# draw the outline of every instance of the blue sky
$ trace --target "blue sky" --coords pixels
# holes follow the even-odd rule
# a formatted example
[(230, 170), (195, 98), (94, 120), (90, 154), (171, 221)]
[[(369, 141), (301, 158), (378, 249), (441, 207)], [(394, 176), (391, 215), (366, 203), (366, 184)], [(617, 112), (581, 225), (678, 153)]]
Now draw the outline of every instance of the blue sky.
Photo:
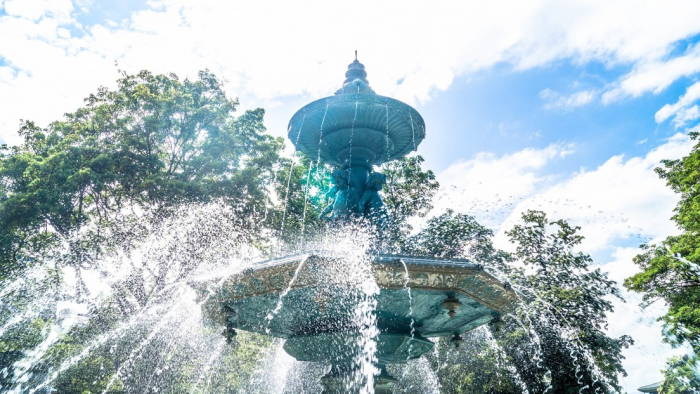
[[(193, 77), (205, 67), (227, 80), (227, 93), (241, 99), (241, 109), (265, 107), (268, 132), (284, 137), (290, 115), (308, 102), (334, 93), (355, 50), (367, 68), (370, 83), (376, 92), (406, 101), (420, 111), (427, 123), (427, 137), (418, 149), (443, 185), (434, 213), (449, 208), (468, 213), (495, 230), (498, 245), (509, 248), (503, 232), (515, 223), (523, 210), (537, 208), (581, 226), (586, 239), (583, 247), (617, 281), (636, 272), (631, 260), (639, 243), (662, 238), (676, 231), (669, 219), (677, 199), (652, 171), (662, 159), (682, 157), (693, 146), (685, 134), (700, 120), (700, 44), (700, 3), (693, 1), (504, 1), (386, 2), (355, 1), (351, 10), (342, 2), (173, 0), (102, 2), (94, 0), (0, 0), (0, 142), (19, 143), (15, 132), (20, 119), (32, 119), (44, 125), (81, 106), (82, 99), (101, 85), (114, 86), (118, 68), (132, 73), (144, 69)], [(632, 334), (638, 345), (626, 352), (628, 377), (622, 380), (629, 391), (659, 379), (665, 358), (680, 351), (659, 343), (660, 327), (653, 320), (664, 312), (663, 304), (640, 310), (638, 295), (626, 293), (627, 303), (617, 303), (610, 330), (612, 335)]]
[[(597, 166), (614, 154), (640, 155), (674, 134), (675, 130), (666, 123), (657, 125), (653, 116), (657, 109), (678, 97), (685, 89), (685, 81), (680, 81), (657, 95), (652, 94), (607, 105), (598, 102), (576, 108), (546, 108), (547, 100), (540, 96), (547, 89), (566, 93), (574, 83), (598, 88), (617, 79), (624, 71), (617, 69), (607, 69), (596, 63), (581, 67), (565, 62), (515, 73), (509, 65), (500, 65), (467, 78), (459, 78), (447, 91), (436, 94), (434, 99), (424, 105), (421, 112), (429, 119), (433, 138), (427, 140), (422, 150), (436, 169), (440, 170), (461, 157), (470, 157), (483, 150), (503, 154), (528, 147), (544, 147), (552, 143), (563, 142), (575, 144), (577, 148), (573, 158), (558, 168), (563, 172), (573, 172), (580, 166)], [(457, 144), (445, 144), (449, 139), (456, 139)]]

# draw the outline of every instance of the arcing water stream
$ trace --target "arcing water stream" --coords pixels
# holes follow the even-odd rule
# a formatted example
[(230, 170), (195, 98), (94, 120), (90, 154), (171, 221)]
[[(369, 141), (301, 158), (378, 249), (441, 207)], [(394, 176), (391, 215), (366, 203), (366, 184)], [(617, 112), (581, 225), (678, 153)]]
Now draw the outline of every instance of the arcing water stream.
[[(201, 304), (206, 300), (206, 286), (236, 271), (241, 271), (263, 257), (247, 240), (248, 235), (241, 233), (233, 212), (222, 204), (206, 204), (184, 211), (175, 217), (145, 229), (147, 235), (142, 242), (130, 242), (92, 262), (90, 268), (81, 268), (88, 293), (81, 292), (78, 283), (70, 280), (76, 268), (66, 267), (60, 272), (35, 268), (1, 286), (3, 311), (1, 340), (5, 343), (16, 335), (29, 332), (39, 318), (45, 322), (32, 333), (37, 336), (31, 343), (27, 341), (16, 360), (3, 366), (3, 391), (10, 393), (71, 391), (70, 377), (90, 375), (92, 381), (87, 390), (100, 393), (181, 391), (194, 393), (251, 390), (251, 385), (264, 386), (266, 391), (282, 393), (290, 387), (302, 387), (306, 390), (320, 390), (317, 381), (320, 372), (307, 374), (302, 363), (293, 360), (282, 351), (283, 341), (272, 341), (258, 335), (242, 333), (229, 345), (222, 339), (219, 328), (202, 324)], [(358, 392), (370, 393), (376, 371), (373, 360), (377, 334), (373, 302), (377, 289), (370, 273), (365, 251), (370, 245), (369, 238), (359, 241), (357, 228), (352, 236), (344, 238), (334, 231), (322, 236), (319, 243), (309, 241), (308, 246), (316, 250), (325, 247), (328, 253), (353, 257), (354, 267), (326, 267), (330, 271), (354, 276), (345, 279), (362, 294), (354, 312), (357, 326), (362, 328), (358, 344), (362, 351), (356, 361), (356, 373), (347, 386)], [(430, 357), (392, 368), (399, 373), (399, 389), (409, 392), (436, 392), (437, 387), (424, 387), (416, 382), (438, 382), (437, 365)], [(536, 359), (543, 344), (527, 323), (513, 316), (513, 321), (532, 335), (531, 348)], [(498, 353), (502, 353), (485, 327), (469, 338), (482, 341)], [(572, 341), (569, 355), (578, 363), (586, 362), (580, 348)], [(435, 356), (444, 357), (460, 350), (444, 350)], [(524, 310), (527, 319), (543, 319)], [(280, 376), (269, 376), (271, 363)], [(139, 301), (140, 293), (149, 295), (145, 302)], [(523, 383), (514, 371), (514, 381)], [(277, 302), (284, 303), (284, 291)], [(506, 363), (503, 354), (497, 358)], [(546, 391), (557, 390), (546, 385)], [(546, 384), (548, 371), (542, 378)], [(287, 286), (294, 285), (294, 276)], [(406, 293), (412, 290), (404, 284)]]

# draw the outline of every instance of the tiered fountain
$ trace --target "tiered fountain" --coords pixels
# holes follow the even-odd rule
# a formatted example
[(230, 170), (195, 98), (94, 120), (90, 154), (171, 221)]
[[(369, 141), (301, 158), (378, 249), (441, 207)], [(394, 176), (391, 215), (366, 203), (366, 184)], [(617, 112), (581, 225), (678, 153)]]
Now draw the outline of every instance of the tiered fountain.
[[(351, 382), (357, 374), (358, 358), (364, 356), (375, 364), (374, 388), (377, 393), (389, 392), (396, 380), (386, 372), (386, 365), (415, 359), (432, 349), (434, 343), (426, 338), (448, 336), (458, 345), (462, 334), (513, 310), (517, 301), (516, 293), (471, 261), (373, 253), (364, 257), (369, 263), (369, 275), (355, 279), (338, 267), (358, 267), (348, 257), (320, 252), (311, 252), (258, 263), (241, 273), (234, 274), (218, 285), (204, 308), (209, 319), (226, 327), (224, 334), (231, 339), (238, 330), (246, 330), (285, 339), (284, 350), (298, 361), (324, 362), (332, 367), (321, 380), (325, 393), (341, 393), (355, 390)], [(415, 149), (425, 136), (425, 126), (421, 115), (410, 106), (394, 99), (378, 95), (369, 87), (365, 67), (355, 59), (349, 66), (343, 86), (333, 96), (314, 101), (298, 111), (289, 122), (288, 135), (297, 149), (311, 158), (335, 167), (333, 174), (333, 200), (324, 213), (334, 223), (342, 223), (363, 216), (376, 223), (386, 218), (379, 193), (386, 178), (373, 170), (374, 166), (403, 157)], [(359, 304), (371, 315), (374, 334), (370, 339), (374, 346), (369, 346), (361, 339), (367, 323), (356, 319)], [(368, 281), (377, 281), (374, 293), (362, 292), (359, 287)]]

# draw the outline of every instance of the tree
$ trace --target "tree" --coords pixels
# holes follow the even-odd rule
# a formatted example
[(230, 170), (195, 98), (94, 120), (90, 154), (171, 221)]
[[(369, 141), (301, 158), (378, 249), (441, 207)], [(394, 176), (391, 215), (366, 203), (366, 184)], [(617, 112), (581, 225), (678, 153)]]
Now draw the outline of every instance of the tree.
[[(154, 302), (162, 302), (173, 294), (170, 285), (183, 282), (201, 263), (224, 258), (222, 248), (235, 249), (236, 245), (266, 242), (266, 226), (272, 227), (264, 213), (273, 204), (269, 190), (275, 186), (284, 140), (266, 135), (263, 123), (264, 110), (256, 109), (234, 117), (238, 101), (227, 98), (220, 80), (205, 70), (193, 80), (180, 80), (174, 75), (155, 75), (145, 71), (135, 75), (122, 74), (114, 91), (103, 87), (85, 100), (85, 106), (44, 128), (30, 121), (22, 121), (19, 132), (25, 142), (15, 147), (2, 146), (0, 154), (0, 282), (3, 286), (27, 279), (22, 276), (34, 269), (44, 273), (37, 285), (3, 298), (2, 308), (11, 312), (0, 316), (0, 325), (10, 327), (0, 339), (7, 352), (0, 362), (4, 384), (13, 380), (13, 364), (19, 355), (37, 345), (48, 333), (47, 328), (61, 319), (55, 315), (57, 302), (68, 299), (88, 304), (94, 319), (90, 335), (78, 334), (79, 343), (109, 331), (114, 324), (105, 324), (99, 311), (114, 310), (125, 320)], [(88, 270), (106, 275), (113, 263), (130, 265), (128, 274), (110, 283), (112, 297), (100, 300), (91, 299), (82, 274)], [(60, 337), (45, 354), (55, 362), (42, 364), (47, 368), (83, 347), (73, 341), (69, 347)], [(145, 241), (155, 239), (160, 249), (150, 252), (146, 248), (140, 261), (130, 260), (129, 255)], [(15, 335), (27, 322), (9, 321), (13, 316), (31, 316), (37, 328)], [(75, 274), (75, 294), (65, 294), (65, 274)], [(70, 387), (90, 387), (89, 383), (75, 381)], [(93, 368), (89, 358), (79, 368)], [(67, 332), (66, 342), (78, 332)]]
[(442, 386), (450, 392), (475, 393), (501, 393), (544, 392), (550, 384), (554, 393), (577, 393), (585, 385), (601, 393), (621, 392), (617, 376), (624, 373), (621, 351), (632, 343), (630, 337), (610, 338), (604, 332), (607, 322), (607, 313), (612, 312), (612, 305), (605, 297), (619, 297), (618, 288), (599, 269), (591, 270), (591, 256), (573, 251), (583, 238), (565, 221), (548, 221), (544, 212), (528, 211), (523, 216), (523, 222), (506, 233), (517, 248), (514, 254), (508, 254), (493, 247), (491, 231), (477, 223), (473, 217), (448, 211), (427, 221), (425, 227), (405, 243), (407, 253), (429, 256), (469, 259), (481, 264), (500, 279), (509, 282), (520, 294), (521, 304), (516, 312), (493, 321), (487, 329), (468, 333), (459, 349), (450, 350), (445, 340), (439, 347), (438, 360), (433, 360)]
[[(520, 290), (523, 304), (513, 317), (494, 327), (494, 333), (502, 348), (508, 353), (526, 386), (536, 392), (544, 391), (550, 379), (552, 387), (559, 393), (577, 393), (584, 386), (601, 393), (621, 392), (617, 376), (626, 374), (621, 363), (623, 349), (633, 343), (630, 337), (610, 338), (604, 331), (607, 326), (607, 313), (614, 311), (608, 297), (621, 298), (615, 282), (607, 279), (607, 275), (598, 269), (590, 270), (592, 260), (589, 255), (574, 252), (574, 248), (581, 243), (583, 237), (577, 234), (579, 227), (572, 227), (564, 220), (549, 221), (544, 213), (539, 211), (528, 211), (522, 215), (524, 223), (516, 225), (507, 234), (516, 246), (515, 258), (522, 266), (513, 265), (508, 276), (514, 287)], [(534, 350), (530, 337), (537, 336)], [(532, 332), (522, 331), (526, 325)]]
[(659, 392), (665, 394), (696, 394), (700, 393), (700, 362), (696, 355), (686, 355), (682, 357), (674, 357), (669, 360), (664, 371), (664, 378), (659, 388)]
[(446, 338), (441, 338), (436, 344), (437, 352), (426, 355), (434, 369), (440, 383), (441, 392), (460, 394), (503, 394), (520, 393), (521, 391), (513, 376), (513, 371), (507, 367), (511, 362), (501, 348), (492, 338), (491, 334), (487, 328), (480, 328), (473, 331), (463, 334), (463, 343), (457, 348)]
[[(188, 286), (197, 272), (212, 273), (202, 265), (225, 267), (231, 257), (241, 257), (249, 246), (267, 254), (274, 244), (293, 247), (327, 229), (320, 215), (329, 185), (328, 168), (303, 157), (299, 160), (279, 157), (284, 143), (264, 133), (262, 109), (233, 116), (238, 103), (226, 97), (219, 79), (205, 71), (195, 80), (180, 81), (175, 75), (123, 74), (115, 90), (103, 88), (86, 100), (86, 106), (43, 128), (29, 121), (21, 122), (22, 145), (0, 150), (0, 265), (0, 284), (8, 283), (34, 268), (41, 273), (28, 296), (22, 289), (5, 294), (0, 309), (0, 351), (1, 389), (17, 388), (14, 367), (24, 351), (35, 348), (48, 349), (29, 369), (31, 388), (48, 381), (60, 392), (147, 392), (155, 384), (161, 391), (192, 392), (206, 386), (222, 392), (236, 392), (250, 376), (260, 356), (270, 349), (269, 337), (240, 335), (237, 347), (227, 347), (214, 328), (204, 333), (181, 332), (182, 316), (157, 311), (186, 312), (176, 301), (185, 299), (175, 289)], [(628, 344), (627, 338), (611, 339), (601, 333), (610, 305), (602, 297), (615, 294), (614, 285), (597, 270), (589, 271), (590, 257), (570, 251), (581, 239), (565, 222), (548, 223), (543, 213), (530, 213), (510, 234), (518, 249), (514, 256), (498, 250), (492, 244), (493, 233), (470, 216), (450, 211), (427, 220), (423, 229), (412, 235), (412, 222), (427, 215), (439, 186), (432, 171), (422, 169), (423, 157), (412, 156), (387, 164), (382, 171), (388, 178), (383, 197), (391, 219), (382, 246), (386, 252), (475, 260), (524, 291), (524, 310), (470, 336), (471, 342), (456, 353), (448, 353), (446, 340), (440, 343), (438, 356), (451, 363), (437, 375), (445, 387), (456, 392), (520, 393), (522, 383), (536, 391), (550, 378), (559, 392), (578, 390), (583, 383), (607, 393), (616, 389), (621, 349)], [(92, 298), (82, 273), (110, 274), (111, 264), (128, 267), (111, 281), (108, 297)], [(56, 305), (65, 299), (88, 307), (80, 323), (51, 336), (51, 330), (62, 323)], [(220, 354), (203, 359), (201, 350), (223, 349)], [(74, 295), (67, 292), (68, 275), (75, 275)], [(532, 336), (542, 337), (541, 348), (533, 347)], [(24, 316), (19, 325), (9, 320), (12, 316)], [(598, 376), (610, 384), (611, 389), (595, 381)], [(547, 233), (549, 226), (559, 230), (554, 236)], [(212, 378), (207, 365), (217, 372)]]
[(448, 209), (445, 213), (427, 220), (425, 228), (415, 235), (409, 237), (403, 242), (404, 246), (402, 253), (413, 255), (447, 258), (466, 258), (491, 265), (497, 265), (493, 268), (503, 269), (506, 267), (502, 264), (509, 258), (507, 254), (494, 248), (492, 242), (493, 232), (480, 224), (471, 216), (464, 214), (455, 214), (454, 211)]
[(440, 185), (435, 179), (435, 174), (431, 170), (423, 171), (421, 165), (424, 161), (422, 156), (417, 155), (402, 158), (398, 160), (386, 163), (382, 171), (386, 178), (383, 198), (390, 218), (387, 228), (383, 230), (386, 234), (388, 251), (399, 251), (404, 248), (403, 244), (407, 242), (407, 238), (412, 229), (411, 219), (425, 217), (432, 208), (432, 201)]
[[(700, 265), (700, 196), (699, 186), (700, 180), (700, 144), (696, 144), (689, 155), (677, 160), (662, 160), (664, 168), (656, 168), (655, 171), (680, 198), (672, 218), (682, 232), (680, 235), (668, 237), (658, 245), (642, 245), (642, 253), (634, 258), (634, 262), (641, 268), (640, 272), (625, 280), (625, 286), (629, 289), (643, 294), (642, 306), (646, 306), (656, 301), (663, 301), (668, 307), (668, 312), (659, 319), (664, 325), (664, 341), (676, 347), (687, 342), (696, 354), (700, 354)], [(662, 392), (683, 392), (668, 387), (678, 387), (668, 380), (687, 375), (693, 368), (678, 368), (680, 360), (671, 360), (666, 370)], [(697, 140), (699, 135), (696, 131), (689, 134), (692, 140)], [(695, 355), (685, 360), (696, 359)], [(681, 371), (679, 376), (675, 371)]]
[(179, 81), (175, 75), (153, 75), (145, 71), (135, 75), (123, 74), (115, 91), (103, 88), (86, 99), (86, 106), (43, 129), (29, 121), (23, 122), (20, 131), (25, 144), (3, 150), (0, 160), (0, 222), (5, 224), (0, 230), (0, 275), (6, 276), (41, 259), (38, 254), (57, 247), (61, 241), (71, 241), (70, 263), (79, 267), (90, 264), (110, 244), (101, 237), (105, 228), (118, 224), (127, 209), (136, 209), (155, 220), (160, 220), (184, 205), (221, 199), (236, 207), (238, 224), (245, 228), (260, 227), (262, 214), (269, 203), (266, 188), (275, 181), (274, 172), (283, 144), (282, 139), (274, 139), (263, 132), (263, 110), (249, 111), (238, 117), (232, 116), (238, 103), (227, 98), (218, 79), (206, 71), (200, 72), (197, 81)]
[(302, 155), (296, 163), (295, 158), (289, 159), (281, 159), (281, 170), (277, 174), (275, 191), (280, 204), (272, 211), (275, 218), (271, 223), (279, 223), (279, 227), (272, 229), (280, 241), (291, 247), (298, 247), (299, 241), (312, 239), (320, 231), (326, 228), (326, 222), (320, 218), (320, 213), (328, 202), (326, 194), (330, 187), (330, 172), (328, 167), (322, 163), (317, 163)]

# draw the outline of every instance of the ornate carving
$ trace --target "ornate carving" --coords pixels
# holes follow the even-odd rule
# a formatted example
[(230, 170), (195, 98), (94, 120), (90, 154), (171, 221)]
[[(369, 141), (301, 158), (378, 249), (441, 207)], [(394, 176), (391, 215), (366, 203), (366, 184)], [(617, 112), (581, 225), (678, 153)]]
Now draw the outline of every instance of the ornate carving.
[(372, 222), (377, 225), (381, 226), (385, 223), (387, 214), (382, 200), (379, 194), (386, 182), (386, 176), (378, 172), (374, 172), (369, 174), (364, 191), (358, 205), (358, 212), (361, 214), (367, 214)]
[(458, 309), (462, 305), (460, 301), (456, 298), (452, 296), (450, 296), (442, 303), (442, 307), (448, 310), (448, 314), (452, 319), (456, 314), (456, 309)]
[[(456, 265), (438, 260), (422, 259), (426, 263), (408, 262), (406, 266), (409, 273), (409, 280), (407, 286), (413, 289), (455, 291), (474, 299), (478, 302), (502, 313), (508, 313), (514, 310), (517, 303), (517, 297), (513, 291), (475, 265)], [(322, 263), (326, 258), (312, 255), (298, 274), (296, 279), (290, 286), (290, 281), (303, 258), (289, 259), (276, 264), (272, 262), (260, 264), (259, 268), (251, 270), (249, 274), (235, 275), (224, 282), (223, 287), (230, 291), (230, 299), (237, 300), (259, 295), (279, 293), (285, 290), (288, 285), (293, 289), (316, 286), (334, 279), (313, 274), (319, 270), (309, 268)], [(390, 261), (375, 261), (373, 265), (373, 273), (378, 286), (382, 288), (400, 289), (404, 287), (406, 273), (402, 265), (394, 263)]]
[(330, 204), (322, 211), (320, 216), (323, 218), (334, 219), (340, 219), (345, 218), (348, 214), (347, 194), (348, 184), (348, 178), (345, 171), (336, 168), (331, 175), (333, 186), (326, 196), (330, 198)]

